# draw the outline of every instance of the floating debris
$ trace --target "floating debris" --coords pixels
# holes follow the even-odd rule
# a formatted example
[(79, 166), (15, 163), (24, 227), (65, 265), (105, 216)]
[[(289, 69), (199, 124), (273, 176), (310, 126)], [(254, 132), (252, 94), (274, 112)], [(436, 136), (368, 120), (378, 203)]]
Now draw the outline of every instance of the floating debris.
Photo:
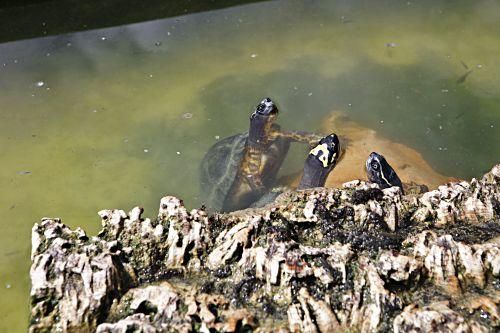
[(23, 171), (18, 171), (18, 174), (21, 175), (27, 175), (31, 174), (31, 171), (25, 170), (21, 170)]
[(157, 41), (156, 43), (155, 41), (155, 46), (159, 47), (160, 46), (163, 44), (159, 41)]
[(103, 36), (102, 38), (101, 36), (101, 40), (105, 41), (106, 39), (107, 41), (107, 38)]
[(189, 112), (187, 112), (183, 114), (182, 117), (184, 119), (191, 119), (193, 116), (193, 114)]
[(143, 149), (144, 153), (148, 153), (149, 151), (149, 149)]
[(340, 19), (342, 24), (350, 23), (353, 21), (345, 16), (341, 16), (341, 18)]
[[(215, 139), (218, 140), (220, 139), (220, 136), (219, 135), (215, 135)], [(493, 125), (492, 124), (492, 126), (493, 126)]]
[(464, 83), (467, 78), (473, 71), (472, 69), (470, 70), (467, 71), (467, 72), (457, 79), (456, 83), (459, 84)]
[(7, 283), (5, 286), (6, 289), (10, 289), (11, 288), (11, 284)]
[(251, 54), (250, 58), (251, 56), (251, 58), (255, 58), (259, 55), (255, 54)]
[(176, 154), (179, 155), (182, 153), (179, 151), (177, 151)]
[(309, 97), (313, 95), (312, 91), (311, 93), (310, 91), (308, 94)]
[(36, 84), (37, 87), (43, 87), (45, 83), (43, 82), (45, 81), (38, 81)]
[(467, 78), (473, 71), (473, 69), (469, 68), (469, 66), (462, 60), (460, 60), (460, 61), (462, 65), (467, 71), (461, 76), (457, 79), (456, 83), (459, 84), (464, 83)]
[(386, 50), (386, 54), (388, 57), (392, 57), (393, 55), (393, 50), (391, 49), (397, 48), (395, 47), (399, 45), (398, 44), (393, 42), (387, 42), (386, 44), (385, 42)]

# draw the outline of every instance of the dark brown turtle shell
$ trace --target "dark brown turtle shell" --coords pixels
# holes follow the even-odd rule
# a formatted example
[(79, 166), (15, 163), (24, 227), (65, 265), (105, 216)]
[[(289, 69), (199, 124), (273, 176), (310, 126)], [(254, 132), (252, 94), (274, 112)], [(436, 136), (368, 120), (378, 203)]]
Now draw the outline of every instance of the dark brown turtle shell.
[[(228, 211), (232, 208), (224, 206), (224, 202), (230, 190), (234, 186), (240, 186), (244, 185), (234, 182), (241, 182), (237, 176), (245, 154), (245, 149), (248, 136), (248, 132), (231, 136), (217, 142), (208, 150), (201, 163), (201, 197), (207, 207), (215, 211)], [(276, 138), (262, 154), (261, 162), (262, 164), (262, 181), (266, 188), (270, 189), (274, 186), (277, 174), (288, 152), (290, 144), (290, 140), (283, 138)], [(248, 208), (252, 202), (241, 203)]]

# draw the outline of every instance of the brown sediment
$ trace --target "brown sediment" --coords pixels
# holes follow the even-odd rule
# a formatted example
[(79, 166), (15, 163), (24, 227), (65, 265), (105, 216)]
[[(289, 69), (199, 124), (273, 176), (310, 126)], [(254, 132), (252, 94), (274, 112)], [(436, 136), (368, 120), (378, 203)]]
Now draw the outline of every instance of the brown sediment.
[[(418, 151), (403, 144), (392, 141), (380, 134), (376, 130), (364, 127), (351, 120), (346, 114), (340, 111), (334, 111), (322, 121), (321, 131), (325, 133), (336, 133), (346, 143), (344, 155), (341, 160), (330, 174), (326, 182), (325, 187), (339, 187), (344, 183), (356, 179), (366, 179), (365, 163), (370, 153), (374, 151), (382, 154), (396, 171), (403, 183), (414, 183), (427, 185), (430, 189), (434, 189), (441, 185), (451, 181), (455, 181), (458, 179), (443, 175), (434, 170)], [(297, 186), (299, 178), (292, 181), (293, 188)]]

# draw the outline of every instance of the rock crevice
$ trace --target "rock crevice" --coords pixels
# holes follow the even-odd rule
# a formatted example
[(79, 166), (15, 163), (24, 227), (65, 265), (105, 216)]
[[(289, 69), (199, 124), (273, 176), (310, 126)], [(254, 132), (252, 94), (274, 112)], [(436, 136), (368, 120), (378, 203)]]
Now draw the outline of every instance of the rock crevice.
[(498, 209), (500, 200), (500, 164), (479, 180), (448, 184), (419, 196), (403, 196), (397, 188), (381, 190), (360, 180), (347, 183), (340, 189), (321, 188), (283, 193), (274, 203), (263, 208), (211, 215), (201, 209), (187, 210), (180, 199), (168, 196), (161, 199), (158, 216), (154, 219), (142, 218), (142, 209), (136, 207), (127, 214), (121, 210), (104, 210), (99, 212), (103, 228), (97, 237), (88, 237), (82, 229), (71, 230), (58, 219), (45, 218), (34, 226), (32, 232), (31, 302), (32, 306), (30, 332), (193, 332), (281, 331), (300, 332), (332, 332), (351, 329), (362, 332), (418, 332), (423, 331), (458, 332), (488, 332), (500, 329), (500, 218)]

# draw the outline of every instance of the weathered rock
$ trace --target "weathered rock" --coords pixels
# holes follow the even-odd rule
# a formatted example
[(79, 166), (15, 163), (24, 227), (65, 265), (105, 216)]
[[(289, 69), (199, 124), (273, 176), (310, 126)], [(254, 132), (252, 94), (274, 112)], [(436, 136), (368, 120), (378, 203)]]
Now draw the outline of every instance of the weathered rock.
[(298, 297), (299, 303), (291, 305), (288, 310), (288, 316), (290, 331), (294, 332), (298, 331), (303, 332), (320, 332), (331, 333), (337, 331), (339, 328), (338, 320), (330, 307), (325, 301), (321, 300), (317, 301), (310, 295), (306, 288), (301, 288)]
[[(237, 332), (239, 328), (244, 327), (252, 328), (256, 326), (253, 315), (246, 309), (235, 309), (228, 311), (228, 301), (223, 295), (207, 294), (199, 291), (199, 286), (180, 283), (176, 286), (167, 282), (163, 282), (157, 285), (149, 285), (129, 290), (112, 308), (108, 320), (115, 323), (103, 323), (97, 327), (97, 332), (127, 332), (131, 331), (148, 332), (191, 332), (196, 329), (202, 332), (208, 332), (212, 330), (227, 332)], [(137, 324), (141, 321), (145, 323), (144, 328)]]
[(479, 333), (488, 332), (487, 328), (472, 320), (468, 321), (454, 311), (449, 308), (447, 302), (433, 303), (428, 306), (420, 308), (412, 304), (405, 308), (403, 313), (397, 316), (394, 321), (394, 333), (405, 332), (446, 332), (453, 333), (457, 332), (466, 333)]
[(161, 200), (158, 217), (153, 220), (141, 217), (142, 209), (136, 207), (127, 214), (120, 210), (104, 210), (100, 212), (103, 228), (98, 237), (88, 238), (81, 229), (72, 231), (56, 219), (44, 219), (32, 229), (32, 321), (30, 332), (88, 331), (107, 332), (207, 332), (212, 331), (235, 332), (247, 329), (256, 331), (329, 332), (350, 329), (362, 332), (393, 331), (442, 331), (484, 332), (499, 329), (500, 271), (500, 188), (500, 165), (479, 180), (445, 185), (420, 196), (403, 196), (397, 188), (381, 190), (372, 184), (356, 181), (347, 183), (340, 189), (316, 189), (283, 193), (274, 203), (262, 208), (209, 216), (202, 210), (187, 211), (180, 199), (168, 196)]
[(158, 331), (154, 326), (149, 323), (148, 317), (145, 314), (139, 313), (130, 316), (126, 318), (115, 323), (104, 323), (98, 326), (96, 332), (99, 333), (126, 333), (130, 332), (139, 333), (157, 333)]
[(70, 331), (93, 332), (99, 320), (106, 315), (113, 299), (120, 296), (133, 282), (127, 265), (118, 259), (119, 253), (113, 241), (109, 242), (96, 238), (90, 239), (79, 229), (72, 231), (56, 219), (43, 219), (41, 223), (34, 226), (32, 233), (32, 266), (30, 272), (31, 279), (32, 319), (33, 323), (30, 328), (30, 332), (53, 331)]
[(427, 231), (417, 235), (415, 240), (411, 239), (406, 242), (414, 242), (414, 257), (422, 260), (426, 270), (426, 275), (439, 285), (450, 290), (454, 294), (458, 293), (463, 289), (470, 286), (475, 286), (479, 288), (484, 288), (489, 273), (495, 278), (499, 278), (500, 266), (500, 242), (481, 244), (476, 244), (472, 246), (467, 245), (460, 242), (455, 242), (450, 234), (439, 237), (431, 231)]

